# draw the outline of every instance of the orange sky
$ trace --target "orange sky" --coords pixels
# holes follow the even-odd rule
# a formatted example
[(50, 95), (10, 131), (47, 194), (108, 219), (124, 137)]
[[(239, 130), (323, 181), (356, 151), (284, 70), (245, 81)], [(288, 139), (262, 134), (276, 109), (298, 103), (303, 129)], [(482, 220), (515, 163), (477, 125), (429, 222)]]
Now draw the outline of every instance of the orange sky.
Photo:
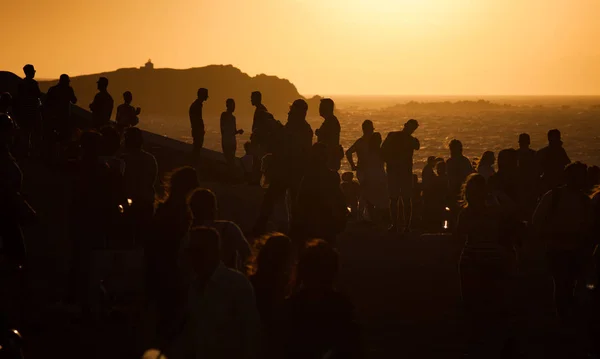
[(72, 75), (92, 73), (142, 65), (149, 57), (159, 67), (184, 68), (204, 66), (210, 64), (231, 64), (250, 74), (265, 73), (287, 78), (304, 94), (525, 94), (600, 95), (600, 0), (213, 0), (101, 0), (19, 0), (2, 3), (2, 12), (6, 38), (0, 58), (0, 69), (20, 73), (24, 63), (34, 63), (41, 78), (56, 77), (64, 72)]

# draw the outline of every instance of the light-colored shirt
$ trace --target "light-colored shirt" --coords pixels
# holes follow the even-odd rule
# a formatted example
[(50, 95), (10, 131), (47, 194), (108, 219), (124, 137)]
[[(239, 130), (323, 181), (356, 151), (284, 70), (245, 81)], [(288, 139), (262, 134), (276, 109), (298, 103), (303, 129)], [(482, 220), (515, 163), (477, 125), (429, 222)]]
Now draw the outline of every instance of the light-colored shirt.
[(186, 358), (205, 359), (227, 359), (232, 358), (243, 359), (256, 358), (260, 337), (260, 321), (252, 285), (244, 275), (236, 271), (229, 269), (221, 263), (202, 289), (194, 280), (189, 287), (186, 318), (181, 335), (176, 339), (170, 359)]

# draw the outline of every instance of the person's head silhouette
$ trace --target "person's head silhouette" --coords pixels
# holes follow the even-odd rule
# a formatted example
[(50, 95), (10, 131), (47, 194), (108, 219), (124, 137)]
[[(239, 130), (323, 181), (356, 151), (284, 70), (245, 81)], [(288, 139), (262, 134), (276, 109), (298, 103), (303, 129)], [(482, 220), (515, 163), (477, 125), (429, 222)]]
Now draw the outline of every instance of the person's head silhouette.
[(402, 130), (410, 135), (411, 135), (416, 131), (419, 126), (419, 125), (418, 121), (414, 119), (409, 119), (404, 126), (404, 130)]
[(262, 104), (262, 96), (261, 92), (257, 91), (255, 91), (251, 93), (251, 102), (252, 106), (258, 106)]
[(198, 176), (196, 170), (192, 167), (186, 166), (174, 170), (170, 175), (168, 175), (165, 191), (168, 197), (167, 199), (175, 201), (179, 203), (185, 204), (188, 194), (193, 190), (199, 186)]
[(129, 91), (127, 91), (123, 93), (123, 95), (124, 103), (129, 104), (127, 105), (132, 104), (131, 103), (133, 99), (132, 93)]
[(466, 207), (470, 207), (478, 209), (483, 208), (485, 204), (487, 193), (486, 186), (486, 182), (485, 178), (481, 175), (475, 173), (468, 176), (464, 185), (462, 193), (463, 197), (464, 204)]
[(29, 64), (28, 64), (23, 67), (23, 69), (24, 73), (27, 79), (33, 79), (35, 76), (36, 71), (33, 65)]
[(363, 135), (368, 138), (369, 137), (373, 134), (374, 130), (374, 125), (372, 121), (370, 120), (365, 120), (364, 122), (363, 120), (362, 127)]
[(557, 129), (551, 129), (553, 130), (549, 130), (547, 135), (548, 139), (549, 145), (554, 146), (558, 146), (562, 145), (561, 134), (561, 132)]
[(199, 100), (204, 102), (205, 101), (209, 98), (208, 91), (208, 89), (204, 88), (199, 88), (197, 92), (197, 97)]
[(518, 169), (518, 152), (513, 149), (504, 149), (499, 152), (498, 157), (498, 172), (503, 173), (514, 174)]
[(263, 242), (259, 249), (255, 262), (255, 267), (256, 275), (273, 280), (277, 281), (281, 280), (280, 285), (287, 285), (291, 275), (293, 263), (293, 248), (292, 241), (286, 235), (279, 233), (272, 233)]
[(216, 220), (218, 209), (216, 195), (209, 189), (198, 188), (191, 193), (188, 200), (188, 204), (192, 217), (197, 223), (199, 222)]
[(305, 118), (308, 110), (308, 105), (305, 100), (299, 99), (294, 101), (290, 107), (289, 113), (288, 114), (293, 117), (296, 118), (301, 118), (301, 119)]
[(7, 113), (8, 109), (11, 107), (12, 103), (12, 98), (11, 94), (7, 92), (4, 92), (0, 94), (0, 113)]
[(531, 143), (530, 135), (526, 133), (523, 133), (519, 135), (519, 144), (520, 148), (524, 149), (528, 149)]
[(230, 98), (226, 100), (226, 107), (228, 112), (232, 113), (235, 111), (236, 105), (234, 99)]
[(324, 117), (328, 117), (333, 116), (335, 105), (333, 100), (329, 98), (325, 98), (320, 100), (319, 112), (320, 116)]
[(339, 268), (339, 256), (336, 250), (331, 247), (328, 243), (322, 240), (311, 240), (306, 246), (298, 261), (297, 275), (298, 283), (305, 289), (318, 289), (327, 290), (333, 287)]
[(436, 164), (436, 172), (438, 176), (445, 176), (447, 173), (447, 166), (445, 161), (438, 161)]
[(495, 157), (494, 152), (490, 151), (485, 151), (482, 156), (479, 162), (479, 165), (484, 166), (490, 166), (494, 165), (495, 161), (496, 161)]
[(99, 91), (106, 91), (109, 83), (107, 78), (105, 77), (100, 77), (97, 82), (97, 87)]
[(142, 149), (144, 141), (142, 132), (139, 128), (131, 127), (126, 129), (124, 136), (124, 140), (125, 148), (129, 150), (138, 150)]
[(4, 113), (0, 113), (0, 147), (8, 148), (13, 142), (16, 129), (16, 126), (12, 119), (8, 115)]
[(566, 166), (564, 171), (565, 175), (566, 185), (567, 187), (578, 190), (584, 190), (586, 186), (587, 180), (587, 165), (577, 161)]
[(193, 227), (189, 233), (189, 239), (184, 248), (183, 252), (196, 275), (199, 279), (206, 280), (212, 275), (219, 265), (221, 256), (220, 252), (221, 242), (219, 233), (215, 229), (206, 227)]
[(69, 86), (70, 84), (70, 77), (66, 74), (61, 74), (59, 80), (59, 85), (65, 86)]
[(453, 156), (461, 156), (463, 152), (463, 146), (462, 142), (456, 139), (453, 139), (449, 144), (449, 149), (452, 157)]

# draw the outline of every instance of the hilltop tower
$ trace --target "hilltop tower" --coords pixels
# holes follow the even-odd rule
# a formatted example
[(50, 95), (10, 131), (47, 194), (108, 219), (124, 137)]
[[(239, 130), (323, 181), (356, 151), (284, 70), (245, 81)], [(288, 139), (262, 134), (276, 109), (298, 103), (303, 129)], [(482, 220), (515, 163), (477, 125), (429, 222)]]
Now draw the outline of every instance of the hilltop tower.
[(150, 58), (146, 64), (142, 67), (141, 68), (141, 69), (148, 70), (152, 70), (154, 69), (154, 65), (151, 61)]

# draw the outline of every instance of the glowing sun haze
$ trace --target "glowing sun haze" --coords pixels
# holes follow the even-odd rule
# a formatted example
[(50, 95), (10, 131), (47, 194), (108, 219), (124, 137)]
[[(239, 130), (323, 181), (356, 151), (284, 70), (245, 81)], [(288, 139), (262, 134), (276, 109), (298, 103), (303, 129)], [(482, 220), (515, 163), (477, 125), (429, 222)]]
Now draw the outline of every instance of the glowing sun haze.
[(287, 78), (304, 94), (481, 94), (600, 95), (600, 0), (212, 0), (100, 0), (20, 0), (3, 3), (3, 20), (7, 29), (0, 68), (20, 74), (24, 63), (35, 63), (39, 78), (57, 78), (62, 72), (74, 75), (110, 71), (124, 67), (139, 67), (150, 57), (157, 67), (182, 68), (197, 67), (213, 64), (231, 64), (250, 74), (265, 73)]

